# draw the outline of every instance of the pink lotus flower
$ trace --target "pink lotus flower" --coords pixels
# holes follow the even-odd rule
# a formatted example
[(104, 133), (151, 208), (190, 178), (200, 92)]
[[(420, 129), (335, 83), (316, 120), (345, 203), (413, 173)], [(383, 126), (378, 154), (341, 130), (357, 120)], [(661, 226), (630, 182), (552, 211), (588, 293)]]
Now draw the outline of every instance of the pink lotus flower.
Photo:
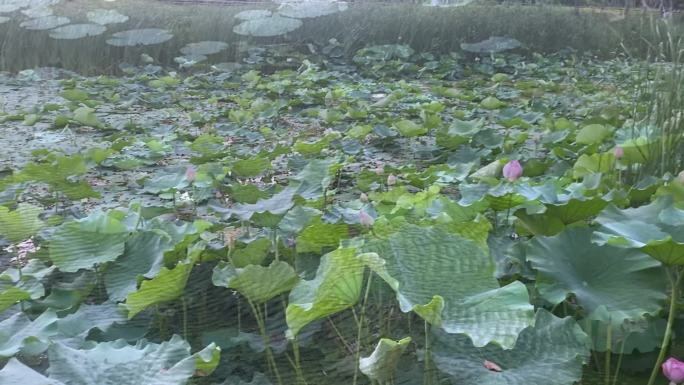
[(387, 184), (388, 186), (392, 186), (396, 184), (397, 182), (397, 178), (395, 175), (391, 174), (387, 177)]
[(517, 180), (523, 173), (523, 169), (521, 165), (518, 160), (510, 160), (503, 168), (503, 176), (507, 178), (510, 182)]
[(624, 155), (624, 150), (622, 147), (618, 146), (616, 146), (614, 150), (614, 155), (616, 159), (621, 159)]
[(678, 176), (679, 180), (683, 183), (684, 183), (684, 171), (681, 171)]
[(186, 168), (185, 177), (188, 182), (192, 182), (195, 180), (196, 176), (196, 168), (193, 166), (189, 166)]
[(365, 193), (361, 193), (359, 198), (361, 202), (365, 203), (369, 202), (369, 198), (367, 194)]
[(669, 384), (678, 384), (684, 382), (684, 362), (682, 362), (673, 357), (669, 357), (662, 365), (663, 374), (672, 382)]
[(362, 209), (359, 213), (359, 223), (365, 227), (371, 227), (374, 223), (374, 218), (364, 211)]

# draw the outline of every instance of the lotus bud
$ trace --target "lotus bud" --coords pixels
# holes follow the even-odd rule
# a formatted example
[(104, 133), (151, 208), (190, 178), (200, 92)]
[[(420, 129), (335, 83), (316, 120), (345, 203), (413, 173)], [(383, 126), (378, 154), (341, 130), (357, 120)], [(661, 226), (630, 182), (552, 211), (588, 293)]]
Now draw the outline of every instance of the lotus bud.
[(371, 227), (374, 223), (374, 218), (364, 211), (362, 209), (359, 213), (359, 222), (362, 226), (367, 227)]
[(678, 177), (681, 183), (684, 183), (684, 170), (679, 173)]
[(521, 165), (518, 160), (510, 160), (503, 168), (503, 176), (512, 182), (518, 179), (523, 173), (523, 169)]
[(186, 168), (185, 177), (188, 182), (192, 182), (195, 180), (196, 176), (196, 168), (193, 166), (189, 166)]
[(359, 198), (361, 202), (365, 203), (369, 202), (369, 198), (367, 194), (365, 193), (361, 193)]
[(682, 362), (673, 357), (669, 357), (662, 365), (663, 374), (670, 380), (670, 385), (679, 384), (684, 382), (684, 362)]
[(387, 184), (388, 186), (392, 186), (396, 184), (397, 182), (397, 178), (395, 175), (391, 174), (387, 177)]
[(620, 159), (624, 156), (624, 150), (622, 147), (618, 146), (616, 146), (614, 150), (614, 154), (615, 158), (619, 160)]

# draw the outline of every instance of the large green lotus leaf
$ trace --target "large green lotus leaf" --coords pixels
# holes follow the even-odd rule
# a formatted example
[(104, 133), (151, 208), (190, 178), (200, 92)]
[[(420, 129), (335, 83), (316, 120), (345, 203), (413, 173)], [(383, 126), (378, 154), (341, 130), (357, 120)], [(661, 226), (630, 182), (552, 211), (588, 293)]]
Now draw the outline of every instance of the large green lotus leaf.
[(250, 265), (243, 268), (235, 268), (229, 264), (221, 262), (214, 269), (212, 279), (214, 285), (231, 288), (238, 291), (250, 301), (254, 303), (263, 303), (277, 296), (290, 290), (297, 284), (299, 277), (291, 266), (285, 262), (281, 261), (274, 261), (267, 267), (256, 265)]
[(85, 350), (75, 349), (60, 343), (56, 343), (50, 346), (48, 353), (50, 364), (48, 371), (50, 379), (54, 379), (72, 385), (114, 384), (119, 385), (185, 385), (190, 377), (194, 374), (197, 368), (197, 355), (190, 355), (190, 345), (175, 334), (169, 341), (158, 344), (148, 343), (144, 341), (140, 342), (135, 346), (128, 345), (127, 341), (121, 340), (97, 344), (94, 348)]
[(297, 188), (297, 194), (306, 199), (316, 199), (321, 198), (332, 180), (330, 170), (334, 163), (334, 161), (330, 159), (314, 159), (307, 164), (297, 175), (291, 178), (294, 181), (299, 182), (299, 186)]
[(589, 145), (593, 144), (597, 144), (602, 142), (611, 135), (612, 131), (610, 127), (600, 124), (591, 124), (586, 126), (585, 126), (577, 133), (576, 138), (577, 143)]
[(400, 132), (402, 136), (407, 137), (414, 137), (426, 134), (428, 132), (428, 128), (422, 125), (420, 125), (410, 120), (401, 120), (394, 123), (394, 127)]
[(376, 347), (370, 356), (360, 358), (359, 363), (359, 370), (373, 381), (383, 384), (391, 380), (395, 374), (399, 360), (411, 341), (411, 337), (407, 337), (398, 341), (382, 338), (378, 343)]
[(595, 220), (600, 226), (594, 234), (593, 241), (599, 244), (606, 244), (631, 248), (639, 248), (654, 258), (668, 265), (679, 264), (684, 264), (684, 227), (676, 218), (680, 215), (679, 210), (673, 204), (669, 196), (658, 199), (650, 204), (636, 208), (629, 208), (622, 210), (612, 205), (605, 209)]
[(184, 290), (192, 268), (192, 264), (188, 264), (179, 263), (174, 269), (170, 270), (164, 267), (162, 267), (158, 275), (153, 279), (143, 281), (139, 290), (128, 295), (126, 299), (126, 306), (129, 312), (127, 317), (130, 319), (140, 312), (152, 305), (175, 300), (181, 296)]
[(97, 305), (81, 305), (77, 311), (58, 320), (59, 337), (70, 337), (85, 336), (92, 328), (97, 328), (104, 332), (115, 323), (124, 324), (127, 319), (121, 308), (116, 304), (112, 302), (107, 302)]
[(590, 155), (584, 154), (579, 157), (573, 166), (573, 178), (581, 178), (594, 173), (608, 173), (614, 168), (615, 162), (615, 158), (612, 152), (608, 152), (606, 153), (598, 153)]
[(342, 223), (340, 224), (322, 223), (319, 217), (317, 218), (302, 231), (296, 239), (296, 246), (297, 252), (304, 253), (308, 252), (321, 253), (325, 247), (338, 247), (340, 240), (349, 238), (349, 232), (348, 225)]
[(626, 319), (638, 319), (647, 314), (655, 314), (661, 309), (661, 301), (665, 299), (665, 282), (667, 281), (664, 270), (659, 262), (638, 250), (625, 249), (606, 245), (600, 246), (591, 242), (592, 230), (585, 228), (568, 228), (557, 236), (551, 237), (536, 237), (530, 243), (526, 257), (538, 271), (536, 285), (542, 297), (554, 304), (562, 302), (570, 293), (575, 296), (578, 304), (584, 308), (588, 314), (588, 318), (619, 323)]
[(230, 212), (242, 220), (248, 220), (256, 213), (270, 213), (274, 215), (281, 215), (287, 212), (294, 204), (293, 199), (296, 193), (297, 189), (293, 187), (288, 187), (279, 192), (267, 199), (259, 199), (255, 204), (244, 203), (236, 204)]
[(129, 235), (128, 228), (114, 215), (99, 213), (95, 213), (86, 218), (65, 223), (57, 228), (50, 240), (50, 259), (62, 272), (75, 272), (81, 269), (89, 269), (98, 264), (113, 261), (123, 253), (126, 240)]
[(54, 267), (46, 267), (43, 263), (36, 259), (32, 259), (26, 265), (22, 267), (21, 271), (15, 268), (9, 268), (0, 274), (0, 312), (10, 307), (20, 301), (30, 299), (37, 299), (45, 295), (45, 290), (42, 283), (42, 279), (54, 271)]
[(562, 203), (545, 203), (545, 212), (541, 214), (529, 214), (523, 209), (516, 211), (515, 215), (519, 220), (521, 225), (532, 234), (548, 236), (558, 234), (568, 225), (590, 218), (600, 212), (609, 203), (605, 200), (599, 197), (590, 199), (580, 199), (572, 198)]
[[(477, 346), (483, 346), (493, 341), (507, 348), (513, 345), (520, 331), (532, 322), (533, 308), (529, 303), (528, 291), (522, 283), (516, 282), (501, 288), (493, 275), (495, 266), (487, 250), (477, 241), (442, 229), (409, 225), (385, 238), (369, 240), (363, 247), (364, 251), (377, 253), (384, 261), (384, 265), (369, 264), (396, 292), (402, 311), (424, 310), (421, 306), (433, 302), (438, 295), (444, 302), (444, 309), (441, 315), (441, 327), (449, 333), (463, 333), (469, 335)], [(487, 232), (488, 227), (481, 226), (480, 231)], [(439, 318), (431, 315), (432, 320)]]
[(14, 243), (22, 241), (35, 234), (45, 226), (43, 222), (38, 216), (43, 212), (42, 208), (26, 203), (20, 203), (15, 210), (11, 211), (6, 207), (0, 205), (0, 236)]
[(126, 241), (123, 255), (119, 258), (106, 270), (104, 278), (109, 298), (115, 301), (123, 301), (129, 293), (136, 291), (139, 277), (153, 278), (160, 270), (164, 261), (164, 253), (174, 249), (174, 243), (172, 239), (158, 231), (143, 231), (135, 234)]
[(64, 385), (62, 382), (48, 378), (25, 365), (13, 357), (0, 371), (0, 383), (4, 385)]
[(356, 304), (359, 299), (364, 272), (364, 263), (361, 259), (356, 257), (356, 250), (349, 248), (340, 248), (323, 256), (315, 276), (314, 280), (302, 280), (294, 287), (289, 296), (289, 303), (286, 310), (286, 319), (289, 329), (287, 334), (291, 337), (296, 336), (303, 327), (312, 322), (344, 310)]
[[(534, 326), (530, 326), (522, 331), (514, 347), (510, 351), (491, 344), (480, 348), (474, 347), (469, 339), (462, 335), (450, 335), (437, 330), (432, 353), (436, 366), (450, 377), (452, 384), (505, 385), (572, 385), (579, 381), (582, 375), (582, 366), (589, 358), (589, 339), (573, 319), (569, 317), (561, 319), (542, 309), (537, 312)], [(489, 369), (496, 364), (502, 371)]]
[(42, 353), (47, 349), (50, 338), (57, 334), (57, 315), (52, 311), (46, 311), (33, 321), (28, 318), (24, 313), (18, 313), (0, 323), (0, 357), (10, 357), (19, 352), (28, 355), (36, 355)]

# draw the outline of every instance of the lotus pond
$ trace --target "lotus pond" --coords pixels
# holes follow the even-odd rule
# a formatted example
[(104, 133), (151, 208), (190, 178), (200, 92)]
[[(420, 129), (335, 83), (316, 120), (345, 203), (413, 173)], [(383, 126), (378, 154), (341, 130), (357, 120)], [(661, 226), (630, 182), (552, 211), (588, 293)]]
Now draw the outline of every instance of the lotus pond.
[[(669, 356), (684, 357), (684, 320), (679, 317), (684, 259), (684, 87), (675, 22), (651, 21), (655, 36), (667, 36), (645, 57), (630, 56), (627, 47), (600, 56), (564, 47), (541, 53), (519, 38), (504, 35), (467, 41), (450, 50), (417, 50), (404, 43), (371, 42), (358, 49), (336, 39), (287, 45), (288, 36), (314, 18), (336, 17), (352, 10), (342, 3), (296, 4), (240, 10), (232, 32), (245, 38), (234, 56), (221, 56), (237, 43), (219, 37), (181, 44), (179, 52), (158, 51), (177, 38), (178, 30), (132, 24), (126, 12), (111, 6), (85, 10), (83, 23), (51, 1), (0, 0), (7, 37), (21, 29), (55, 53), (76, 39), (87, 52), (123, 53), (98, 75), (82, 75), (67, 68), (37, 67), (15, 72), (16, 61), (0, 60), (8, 72), (0, 73), (0, 385), (127, 385), (452, 384), (479, 385), (666, 384), (659, 365)], [(52, 53), (35, 63), (52, 64)], [(92, 52), (102, 43), (114, 48)], [(282, 39), (259, 45), (260, 38)]]

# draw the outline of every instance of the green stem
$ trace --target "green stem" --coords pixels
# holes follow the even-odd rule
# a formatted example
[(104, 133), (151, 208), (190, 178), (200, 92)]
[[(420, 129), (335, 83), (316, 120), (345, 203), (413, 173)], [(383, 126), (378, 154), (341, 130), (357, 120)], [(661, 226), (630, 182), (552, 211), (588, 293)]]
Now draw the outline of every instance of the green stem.
[(610, 385), (611, 362), (612, 350), (612, 323), (610, 319), (609, 320), (607, 329), (606, 344), (605, 360), (604, 371), (604, 385)]
[(679, 291), (679, 285), (683, 275), (678, 271), (675, 272), (676, 278), (672, 278), (672, 274), (668, 274), (672, 287), (670, 301), (669, 311), (665, 333), (661, 346), (660, 352), (652, 371), (647, 385), (654, 385), (669, 346), (669, 343), (672, 336), (672, 328), (676, 314), (677, 302)]
[(424, 332), (425, 344), (424, 367), (424, 374), (425, 378), (424, 383), (427, 385), (432, 385), (431, 360), (431, 355), (429, 339), (429, 325), (427, 321), (424, 321)]
[(187, 304), (185, 296), (181, 296), (182, 310), (182, 318), (183, 336), (186, 341), (188, 340), (187, 325)]
[(361, 350), (361, 341), (363, 326), (364, 321), (365, 323), (365, 312), (370, 290), (373, 273), (370, 270), (369, 273), (364, 298), (362, 306), (357, 329), (356, 349), (355, 358), (355, 368), (353, 380), (353, 385), (357, 385), (358, 377), (359, 366), (359, 362)]
[(619, 377), (619, 373), (621, 368), (622, 361), (624, 354), (624, 347), (627, 339), (629, 335), (626, 335), (621, 344), (620, 350), (617, 363), (616, 365), (615, 374), (613, 380), (612, 385), (617, 385), (617, 381)]
[(266, 358), (268, 366), (275, 376), (279, 385), (283, 385), (282, 379), (278, 370), (270, 345), (270, 339), (266, 331), (264, 319), (261, 313), (258, 308), (252, 301), (248, 299), (248, 302), (252, 310), (257, 322), (259, 329), (264, 345), (266, 354)]

